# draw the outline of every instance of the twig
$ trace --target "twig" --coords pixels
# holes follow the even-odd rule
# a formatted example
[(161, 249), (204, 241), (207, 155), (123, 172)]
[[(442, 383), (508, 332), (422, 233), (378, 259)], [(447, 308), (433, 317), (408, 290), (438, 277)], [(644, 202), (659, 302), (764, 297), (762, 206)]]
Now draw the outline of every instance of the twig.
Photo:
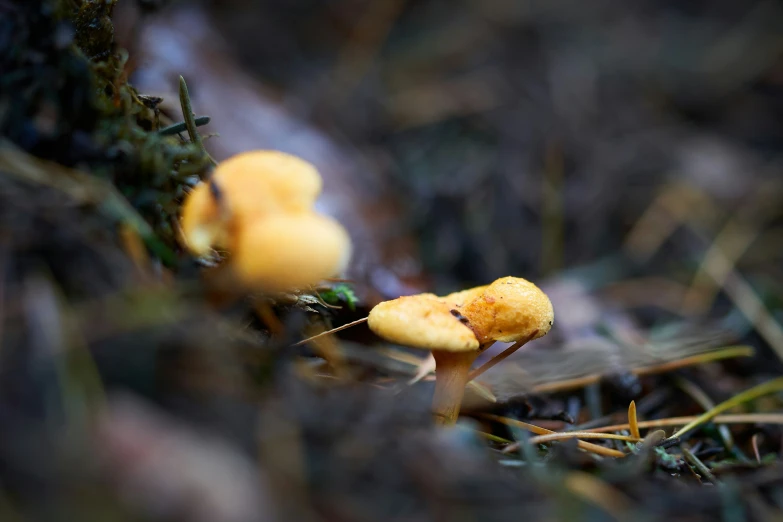
[(179, 81), (179, 96), (183, 114), (183, 118), (191, 141), (198, 146), (214, 166), (218, 164), (211, 156), (204, 146), (203, 141), (197, 130), (197, 126), (195, 121), (188, 90), (187, 85), (183, 77), (180, 74)]
[(368, 318), (366, 317), (329, 330), (328, 330), (313, 336), (297, 342), (291, 345), (293, 347), (297, 347), (324, 336), (338, 332), (359, 324), (366, 322)]
[[(517, 427), (528, 430), (538, 435), (543, 435), (552, 434), (556, 432), (538, 426), (513, 419), (490, 414), (482, 414), (481, 417), (509, 426)], [(620, 451), (583, 441), (577, 441), (578, 447), (584, 450), (592, 452), (600, 455), (621, 458), (627, 455)], [(515, 450), (519, 448), (519, 444), (515, 443), (505, 448), (502, 452), (507, 453)]]
[(607, 433), (600, 433), (576, 431), (570, 431), (572, 432), (551, 433), (530, 438), (528, 442), (532, 444), (571, 439), (573, 438), (604, 439), (619, 440), (629, 442), (638, 442), (642, 441), (642, 437), (637, 437)]
[(538, 332), (536, 329), (536, 332), (528, 337), (513, 344), (478, 368), (473, 370), (468, 376), (468, 381), (473, 380), (481, 375), (514, 353), (523, 345), (530, 341)]

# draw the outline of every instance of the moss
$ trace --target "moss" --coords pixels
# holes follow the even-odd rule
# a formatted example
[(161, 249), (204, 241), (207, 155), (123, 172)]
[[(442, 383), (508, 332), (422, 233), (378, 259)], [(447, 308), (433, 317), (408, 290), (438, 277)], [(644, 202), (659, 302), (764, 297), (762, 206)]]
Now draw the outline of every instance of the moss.
[(74, 43), (91, 59), (100, 59), (110, 57), (114, 39), (114, 29), (111, 19), (111, 15), (117, 0), (86, 0), (81, 3), (73, 17), (75, 32)]
[(20, 1), (0, 23), (0, 70), (5, 71), (0, 80), (0, 133), (35, 156), (82, 169), (112, 182), (153, 228), (157, 237), (172, 249), (178, 249), (172, 222), (186, 185), (209, 168), (209, 160), (195, 145), (182, 141), (178, 136), (163, 136), (158, 131), (161, 126), (158, 105), (161, 99), (141, 94), (127, 81), (127, 52), (116, 48), (113, 40), (114, 30), (110, 19), (116, 0)]

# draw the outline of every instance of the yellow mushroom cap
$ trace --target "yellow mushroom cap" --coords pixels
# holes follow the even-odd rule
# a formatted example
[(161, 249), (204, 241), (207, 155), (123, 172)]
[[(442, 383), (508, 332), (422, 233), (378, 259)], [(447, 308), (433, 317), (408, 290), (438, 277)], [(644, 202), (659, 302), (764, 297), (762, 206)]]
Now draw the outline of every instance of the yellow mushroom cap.
[(298, 290), (317, 284), (325, 278), (337, 275), (345, 269), (351, 254), (351, 241), (343, 227), (333, 219), (314, 213), (277, 214), (251, 221), (238, 228), (235, 233), (230, 264), (238, 280), (247, 287), (262, 291), (277, 292)]
[(215, 245), (225, 242), (225, 225), (221, 219), (220, 211), (212, 195), (208, 184), (203, 182), (196, 185), (185, 197), (181, 210), (180, 224), (182, 232), (182, 242), (194, 255), (205, 255)]
[(303, 212), (311, 209), (322, 189), (322, 178), (314, 166), (305, 160), (283, 152), (271, 150), (257, 150), (238, 154), (219, 163), (212, 176), (211, 181), (216, 187), (218, 196), (223, 199), (226, 207), (232, 216), (244, 219), (255, 215), (279, 212)]
[(421, 294), (412, 296), (405, 296), (378, 304), (369, 312), (368, 323), (371, 330), (381, 337), (398, 344), (431, 350), (441, 350), (453, 352), (464, 352), (478, 350), (479, 344), (473, 332), (452, 313), (453, 306), (432, 294)]
[(513, 342), (530, 337), (534, 339), (547, 334), (553, 323), (553, 308), (548, 296), (534, 284), (522, 278), (504, 277), (493, 282), (477, 298), (461, 307), (460, 312), (469, 320), (468, 324), (482, 344), (492, 341)]

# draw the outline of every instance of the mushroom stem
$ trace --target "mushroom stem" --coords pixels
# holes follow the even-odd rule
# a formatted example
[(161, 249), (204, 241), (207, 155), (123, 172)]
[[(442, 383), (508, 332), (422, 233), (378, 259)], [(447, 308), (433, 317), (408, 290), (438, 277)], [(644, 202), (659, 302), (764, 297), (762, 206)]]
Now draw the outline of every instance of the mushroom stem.
[(468, 374), (472, 364), (481, 351), (455, 352), (437, 350), (432, 352), (436, 363), (435, 373), (436, 377), (435, 390), (432, 403), (432, 408), (436, 424), (443, 426), (453, 426), (456, 422), (460, 409), (466, 385), (468, 381)]

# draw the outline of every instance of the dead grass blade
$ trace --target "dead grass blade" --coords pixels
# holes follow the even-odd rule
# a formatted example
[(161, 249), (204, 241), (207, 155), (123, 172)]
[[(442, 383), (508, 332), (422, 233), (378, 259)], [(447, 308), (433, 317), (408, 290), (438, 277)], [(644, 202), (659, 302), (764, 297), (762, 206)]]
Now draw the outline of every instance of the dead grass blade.
[(676, 438), (681, 437), (686, 433), (717, 416), (718, 414), (744, 403), (765, 395), (783, 390), (783, 376), (756, 386), (738, 394), (726, 401), (717, 405), (684, 426), (674, 433), (670, 438)]
[(468, 381), (471, 381), (478, 377), (514, 353), (523, 345), (529, 341), (533, 336), (531, 336), (523, 340), (518, 341), (504, 350), (504, 351), (494, 357), (478, 368), (473, 370), (468, 376)]
[(542, 435), (530, 438), (528, 442), (532, 444), (573, 439), (573, 438), (602, 439), (619, 440), (629, 442), (640, 442), (642, 438), (633, 436), (619, 435), (608, 433), (598, 433), (586, 431), (573, 431), (569, 432), (560, 432)]
[[(644, 366), (629, 370), (635, 375), (639, 376), (662, 373), (689, 366), (735, 357), (746, 357), (754, 355), (754, 349), (749, 346), (733, 346), (676, 360), (648, 366)], [(577, 378), (545, 383), (534, 386), (532, 391), (539, 393), (562, 391), (583, 387), (598, 382), (603, 378), (602, 374), (596, 373)]]
[[(783, 425), (783, 414), (778, 413), (756, 414), (741, 414), (719, 415), (710, 420), (715, 424), (749, 424), (753, 423), (764, 424), (776, 424)], [(697, 416), (683, 416), (681, 417), (673, 417), (662, 419), (643, 421), (637, 423), (640, 429), (659, 428), (665, 427), (684, 426), (698, 418)], [(630, 424), (618, 424), (582, 430), (584, 431), (598, 433), (622, 431), (630, 429)]]
[(360, 319), (332, 329), (325, 331), (313, 336), (302, 340), (292, 344), (291, 346), (294, 347), (300, 346), (325, 336), (344, 330), (362, 323), (367, 321), (367, 317)]
[[(538, 435), (543, 435), (554, 434), (555, 432), (538, 426), (513, 419), (490, 414), (482, 414), (481, 417), (490, 420), (509, 426), (517, 427), (528, 430)], [(578, 441), (578, 447), (582, 449), (599, 455), (611, 457), (621, 458), (627, 455), (620, 451), (590, 443), (582, 441)], [(513, 451), (519, 448), (519, 444), (512, 444), (503, 450), (504, 454)]]

